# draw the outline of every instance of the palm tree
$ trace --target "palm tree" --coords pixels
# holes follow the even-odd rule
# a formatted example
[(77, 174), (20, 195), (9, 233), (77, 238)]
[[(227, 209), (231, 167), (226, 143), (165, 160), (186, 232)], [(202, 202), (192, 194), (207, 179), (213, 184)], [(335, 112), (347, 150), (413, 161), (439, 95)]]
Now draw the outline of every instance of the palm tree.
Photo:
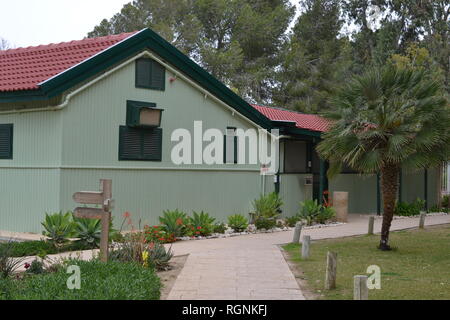
[(343, 164), (362, 173), (380, 173), (384, 210), (379, 250), (391, 250), (388, 244), (389, 232), (394, 212), (398, 189), (399, 173), (401, 168), (415, 170), (433, 167), (449, 159), (450, 153), (450, 111), (448, 102), (442, 93), (441, 85), (428, 77), (424, 72), (406, 69), (399, 69), (391, 67), (380, 70), (371, 70), (361, 76), (357, 76), (338, 91), (331, 101), (335, 109), (326, 116), (333, 120), (330, 130), (324, 134), (323, 139), (318, 145), (317, 150), (321, 157), (330, 162), (329, 177), (339, 173)]

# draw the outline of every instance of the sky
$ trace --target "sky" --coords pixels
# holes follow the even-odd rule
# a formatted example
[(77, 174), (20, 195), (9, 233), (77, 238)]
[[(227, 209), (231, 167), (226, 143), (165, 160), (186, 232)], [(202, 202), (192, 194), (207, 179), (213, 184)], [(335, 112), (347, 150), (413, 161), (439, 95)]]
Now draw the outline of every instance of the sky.
[(0, 0), (0, 38), (3, 38), (9, 42), (15, 47), (22, 47), (76, 40), (82, 39), (103, 19), (112, 17), (115, 13), (119, 12), (123, 5), (132, 0)]
[[(0, 0), (0, 37), (6, 40), (14, 47), (22, 47), (76, 40), (83, 39), (101, 20), (105, 18), (109, 19), (116, 13), (120, 11), (124, 4), (131, 2), (131, 0)], [(298, 0), (291, 0), (291, 3), (297, 4)]]

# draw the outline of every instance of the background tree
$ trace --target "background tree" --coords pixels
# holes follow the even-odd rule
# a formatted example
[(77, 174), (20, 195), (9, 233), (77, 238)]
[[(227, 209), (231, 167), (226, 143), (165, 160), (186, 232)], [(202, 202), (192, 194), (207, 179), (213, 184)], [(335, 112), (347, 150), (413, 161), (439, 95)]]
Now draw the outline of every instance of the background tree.
[(401, 63), (398, 59), (411, 58), (411, 48), (417, 48), (416, 53), (424, 49), (428, 52), (426, 65), (442, 80), (447, 92), (449, 87), (449, 22), (450, 4), (444, 0), (405, 1), (401, 0), (300, 0), (298, 8), (300, 14), (294, 24), (295, 6), (288, 0), (134, 0), (110, 19), (101, 21), (88, 36), (93, 37), (138, 30), (148, 27), (154, 30), (248, 101), (263, 104), (278, 106), (306, 112), (320, 113), (331, 108), (328, 100), (338, 85), (354, 74), (362, 74), (369, 68)]
[(148, 27), (159, 33), (163, 37), (197, 62), (216, 77), (242, 96), (253, 102), (265, 103), (269, 101), (273, 84), (273, 75), (280, 62), (278, 53), (286, 37), (285, 33), (296, 10), (288, 0), (136, 0), (131, 3), (125, 5), (121, 11), (109, 20), (104, 20), (87, 35), (93, 37), (132, 31)]
[(310, 113), (328, 110), (328, 99), (334, 88), (336, 83), (345, 78), (350, 63), (349, 56), (349, 41), (345, 38), (340, 38), (340, 33), (343, 23), (341, 17), (340, 0), (306, 0), (300, 2), (303, 11), (295, 25), (289, 42), (285, 47), (283, 58), (278, 74), (279, 84), (274, 92), (274, 103), (287, 108)]
[(397, 195), (400, 169), (424, 169), (438, 165), (450, 158), (450, 113), (448, 101), (446, 100), (439, 82), (426, 76), (425, 72), (408, 68), (398, 68), (390, 67), (382, 70), (375, 69), (350, 81), (337, 93), (332, 102), (335, 110), (327, 115), (335, 121), (331, 129), (325, 133), (317, 148), (320, 155), (330, 161), (330, 175), (340, 172), (341, 165), (346, 165), (362, 173), (380, 173), (384, 207), (380, 246), (381, 250), (389, 250), (388, 238)]
[[(394, 54), (406, 55), (408, 49), (413, 43), (427, 49), (433, 61), (437, 63), (442, 70), (446, 89), (448, 91), (450, 69), (448, 56), (450, 55), (449, 40), (449, 25), (450, 5), (447, 0), (428, 0), (414, 1), (392, 0), (342, 0), (343, 15), (347, 25), (352, 25), (353, 32), (349, 35), (351, 39), (353, 64), (352, 71), (356, 73), (362, 73), (369, 66), (383, 67), (387, 60)], [(378, 14), (374, 15), (373, 8), (379, 8)]]

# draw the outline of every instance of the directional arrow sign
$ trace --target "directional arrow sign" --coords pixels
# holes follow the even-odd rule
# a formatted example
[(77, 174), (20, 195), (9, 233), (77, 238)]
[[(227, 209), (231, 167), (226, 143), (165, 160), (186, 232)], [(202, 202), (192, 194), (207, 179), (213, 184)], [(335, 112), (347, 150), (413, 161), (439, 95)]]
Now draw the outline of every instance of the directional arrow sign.
[(73, 200), (78, 203), (85, 204), (96, 204), (103, 205), (104, 201), (103, 194), (102, 192), (78, 192), (73, 195)]
[(74, 210), (74, 216), (78, 218), (97, 219), (102, 219), (103, 215), (107, 214), (106, 212), (101, 209), (93, 208), (85, 208), (79, 207)]

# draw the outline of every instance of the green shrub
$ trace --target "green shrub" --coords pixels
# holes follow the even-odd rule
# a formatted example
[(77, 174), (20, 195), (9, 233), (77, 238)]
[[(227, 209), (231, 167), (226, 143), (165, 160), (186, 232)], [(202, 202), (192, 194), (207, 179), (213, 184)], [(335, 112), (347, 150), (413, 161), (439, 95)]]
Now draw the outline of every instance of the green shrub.
[[(21, 257), (28, 256), (41, 255), (54, 254), (58, 252), (55, 246), (51, 243), (47, 241), (26, 241), (22, 242), (11, 242), (10, 244), (11, 248), (9, 253), (11, 257)], [(0, 249), (8, 245), (7, 243), (0, 243)]]
[(319, 213), (316, 218), (315, 221), (320, 224), (325, 224), (326, 222), (334, 217), (335, 217), (336, 213), (335, 209), (331, 207), (328, 207), (322, 206), (321, 211), (320, 209)]
[(228, 226), (234, 230), (236, 232), (242, 232), (246, 230), (248, 226), (248, 221), (243, 215), (239, 214), (234, 214), (236, 215), (230, 215), (228, 218)]
[(189, 217), (189, 221), (188, 225), (189, 235), (194, 236), (206, 236), (210, 235), (213, 231), (215, 218), (211, 217), (209, 214), (202, 211), (198, 213), (194, 211), (192, 217)]
[(266, 195), (261, 195), (260, 198), (254, 200), (252, 204), (253, 204), (254, 212), (251, 214), (253, 222), (262, 217), (268, 219), (276, 219), (280, 215), (281, 211), (281, 207), (283, 204), (283, 202), (277, 193), (273, 192)]
[(74, 237), (78, 238), (78, 242), (82, 243), (86, 248), (98, 248), (100, 243), (101, 233), (101, 220), (97, 219), (93, 219), (79, 218), (74, 217)]
[(419, 215), (421, 210), (423, 210), (425, 206), (425, 200), (423, 200), (419, 198), (417, 198), (414, 202), (410, 203), (404, 202), (398, 202), (394, 210), (394, 214), (400, 216), (410, 216)]
[[(9, 293), (2, 296), (5, 298), (19, 300), (156, 300), (160, 298), (160, 294), (161, 284), (160, 280), (156, 275), (153, 268), (146, 268), (134, 262), (128, 263), (113, 261), (106, 263), (101, 262), (97, 260), (90, 261), (68, 260), (63, 268), (59, 268), (56, 272), (30, 276), (20, 280), (9, 281), (3, 285), (7, 287), (2, 290)], [(76, 265), (80, 267), (81, 277), (81, 286), (80, 290), (70, 290), (67, 286), (68, 275), (66, 267), (70, 265)]]
[(287, 217), (285, 220), (286, 225), (290, 227), (295, 227), (296, 223), (302, 219), (297, 215), (293, 215), (295, 216)]
[(41, 261), (37, 259), (34, 260), (30, 263), (32, 264), (27, 263), (25, 264), (26, 272), (26, 273), (31, 274), (41, 274), (45, 272), (44, 265), (45, 264)]
[(449, 205), (450, 207), (450, 195), (444, 195), (442, 198), (442, 199), (441, 203), (443, 208), (450, 208)]
[(213, 232), (215, 233), (224, 234), (227, 228), (225, 224), (223, 223), (216, 223), (215, 225), (214, 223)]
[(159, 221), (167, 233), (172, 234), (176, 237), (181, 237), (187, 235), (187, 228), (186, 224), (188, 223), (188, 219), (186, 213), (182, 212), (177, 209), (172, 211), (168, 210), (164, 211), (162, 217), (159, 217)]
[[(10, 255), (12, 257), (39, 256), (45, 256), (51, 254), (55, 254), (60, 252), (73, 251), (78, 251), (92, 249), (91, 247), (81, 242), (67, 242), (57, 247), (53, 243), (49, 241), (26, 241), (22, 242), (13, 242), (9, 245), (11, 246)], [(0, 249), (7, 245), (6, 243), (0, 243)]]
[(154, 242), (167, 243), (171, 243), (176, 241), (176, 238), (174, 233), (168, 233), (164, 227), (160, 225), (156, 225), (151, 227), (149, 226), (144, 226), (144, 230), (145, 242), (150, 243)]
[(256, 228), (259, 230), (263, 229), (268, 230), (269, 230), (273, 229), (276, 225), (276, 220), (272, 218), (270, 218), (260, 217), (256, 219), (255, 224)]
[(51, 241), (58, 245), (64, 243), (69, 237), (73, 236), (74, 228), (74, 223), (72, 217), (72, 213), (70, 212), (65, 213), (59, 212), (50, 215), (46, 213), (44, 222), (41, 223), (44, 228), (43, 235), (49, 237)]
[(300, 203), (300, 207), (299, 211), (295, 217), (299, 219), (294, 222), (295, 219), (293, 217), (291, 222), (293, 227), (297, 221), (303, 221), (309, 226), (314, 223), (325, 224), (329, 220), (333, 218), (336, 214), (334, 208), (330, 207), (322, 206), (324, 205), (319, 204), (317, 200), (306, 200)]

